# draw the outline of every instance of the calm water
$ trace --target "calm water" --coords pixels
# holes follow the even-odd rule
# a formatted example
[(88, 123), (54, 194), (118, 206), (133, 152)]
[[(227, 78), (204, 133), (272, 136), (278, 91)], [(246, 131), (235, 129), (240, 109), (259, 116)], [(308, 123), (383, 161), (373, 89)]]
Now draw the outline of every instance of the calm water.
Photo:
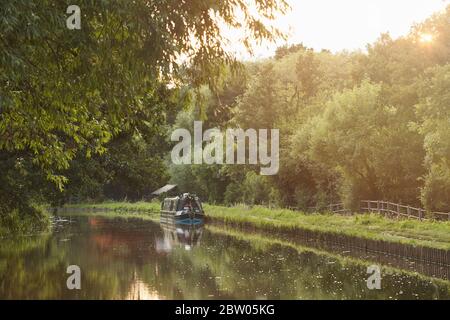
[[(232, 235), (217, 228), (178, 229), (151, 221), (114, 219), (95, 217), (73, 217), (55, 222), (53, 234), (0, 240), (0, 299), (219, 299), (223, 298), (240, 299), (450, 299), (450, 282), (382, 268), (382, 290), (369, 290), (366, 283), (368, 263), (357, 263), (353, 260), (337, 258), (272, 242), (263, 238), (250, 235)], [(81, 290), (68, 290), (66, 284), (67, 277), (66, 268), (70, 265), (78, 265), (81, 269)]]

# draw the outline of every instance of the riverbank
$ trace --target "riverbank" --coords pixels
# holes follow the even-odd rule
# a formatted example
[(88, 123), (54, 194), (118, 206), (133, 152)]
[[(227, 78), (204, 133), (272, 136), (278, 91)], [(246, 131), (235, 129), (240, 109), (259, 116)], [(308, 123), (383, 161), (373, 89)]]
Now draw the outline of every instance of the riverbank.
[(14, 235), (22, 235), (33, 234), (39, 232), (44, 232), (50, 230), (50, 215), (43, 207), (37, 206), (32, 206), (21, 212), (19, 209), (7, 210), (0, 210), (0, 238), (2, 237)]
[(328, 250), (324, 248), (313, 246), (309, 243), (306, 245), (293, 241), (287, 237), (282, 238), (264, 233), (252, 232), (251, 233), (231, 227), (224, 227), (214, 224), (208, 226), (208, 230), (215, 233), (231, 236), (241, 240), (251, 241), (258, 249), (269, 246), (278, 245), (292, 248), (300, 253), (307, 252), (339, 261), (343, 268), (348, 268), (349, 265), (358, 265), (362, 266), (375, 265), (379, 265), (383, 266), (383, 274), (396, 273), (402, 273), (420, 277), (430, 280), (433, 279), (439, 279), (450, 288), (450, 275), (447, 269), (433, 264), (422, 264), (419, 262), (412, 264), (410, 260), (386, 255), (368, 255), (366, 251), (362, 256), (357, 251), (335, 250)]
[[(288, 230), (292, 231), (299, 230), (346, 236), (363, 239), (374, 240), (440, 249), (450, 250), (450, 222), (403, 220), (389, 219), (377, 214), (365, 214), (350, 216), (345, 216), (333, 214), (309, 214), (283, 209), (273, 209), (257, 206), (251, 208), (246, 206), (229, 207), (217, 206), (205, 204), (205, 211), (208, 218), (228, 225), (241, 226), (252, 226), (259, 229), (268, 230)], [(83, 204), (66, 206), (68, 208), (77, 209), (91, 209), (93, 214), (127, 216), (132, 217), (138, 215), (142, 217), (157, 218), (159, 210), (159, 203), (138, 202), (134, 203), (122, 202), (107, 202), (98, 204)], [(110, 211), (101, 213), (101, 209)]]

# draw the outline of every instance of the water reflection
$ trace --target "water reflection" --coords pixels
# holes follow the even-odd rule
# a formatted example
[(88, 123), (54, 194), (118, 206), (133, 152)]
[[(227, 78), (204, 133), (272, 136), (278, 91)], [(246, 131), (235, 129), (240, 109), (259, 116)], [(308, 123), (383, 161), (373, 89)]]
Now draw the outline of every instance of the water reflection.
[[(360, 264), (348, 259), (343, 260), (295, 248), (248, 236), (237, 237), (203, 227), (187, 228), (160, 225), (151, 221), (77, 217), (59, 221), (51, 235), (5, 239), (0, 242), (0, 299), (205, 299), (211, 298), (252, 299), (259, 298), (284, 299), (450, 299), (450, 282), (422, 277), (413, 274), (396, 271), (383, 270), (382, 290), (368, 290), (366, 285), (367, 273), (367, 264)], [(72, 264), (80, 266), (82, 274), (82, 289), (71, 291), (66, 288), (66, 267)]]
[(156, 240), (156, 248), (157, 252), (170, 252), (176, 247), (180, 247), (185, 249), (189, 251), (195, 246), (199, 245), (203, 230), (204, 226), (202, 223), (194, 224), (175, 224), (170, 221), (161, 221), (160, 225), (164, 233), (163, 237)]
[(160, 296), (158, 292), (152, 289), (151, 289), (149, 285), (143, 281), (138, 279), (135, 279), (130, 285), (130, 287), (127, 294), (125, 298), (127, 300), (160, 300), (165, 298), (161, 296)]

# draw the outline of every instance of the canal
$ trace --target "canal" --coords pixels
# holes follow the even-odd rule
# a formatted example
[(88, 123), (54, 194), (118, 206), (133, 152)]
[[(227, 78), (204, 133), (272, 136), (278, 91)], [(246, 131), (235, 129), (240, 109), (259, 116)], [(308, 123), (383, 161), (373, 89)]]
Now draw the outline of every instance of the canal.
[[(249, 232), (234, 231), (220, 226), (190, 227), (177, 227), (147, 220), (80, 216), (55, 218), (51, 233), (2, 239), (0, 243), (0, 299), (450, 299), (450, 281), (381, 265), (381, 289), (369, 289), (367, 285), (368, 274), (367, 269), (373, 262), (345, 256), (345, 252), (328, 253), (315, 249), (276, 240)], [(66, 272), (69, 265), (79, 266), (81, 273), (81, 289), (68, 290), (66, 282), (70, 274)]]

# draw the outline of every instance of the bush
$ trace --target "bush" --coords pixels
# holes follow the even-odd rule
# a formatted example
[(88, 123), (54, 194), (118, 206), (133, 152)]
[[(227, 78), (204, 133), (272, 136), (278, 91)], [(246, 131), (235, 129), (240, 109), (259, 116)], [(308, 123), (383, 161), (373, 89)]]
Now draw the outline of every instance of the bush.
[(14, 209), (9, 208), (0, 205), (0, 236), (28, 234), (39, 231), (44, 231), (48, 229), (50, 225), (49, 215), (44, 208), (33, 205), (29, 206), (26, 210), (14, 208)]

